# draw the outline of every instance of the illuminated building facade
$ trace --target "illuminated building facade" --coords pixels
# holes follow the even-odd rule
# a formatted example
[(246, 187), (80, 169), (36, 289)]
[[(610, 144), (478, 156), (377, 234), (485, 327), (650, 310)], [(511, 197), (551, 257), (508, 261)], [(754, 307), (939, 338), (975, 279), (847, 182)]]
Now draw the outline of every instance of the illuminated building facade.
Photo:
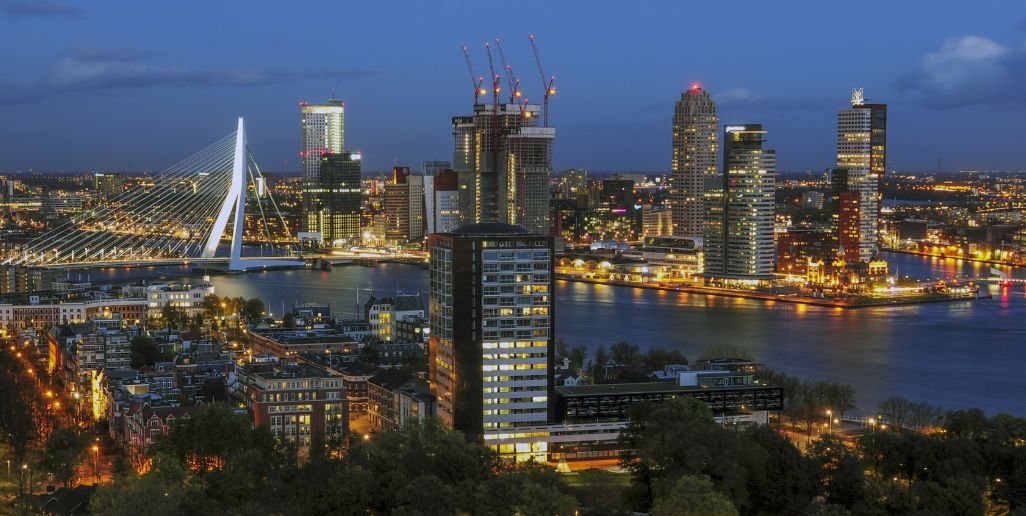
[(432, 177), (425, 177), (425, 206), (427, 233), (448, 233), (460, 226), (460, 195), (458, 174), (451, 170), (444, 170)]
[(706, 193), (706, 219), (704, 275), (715, 280), (763, 280), (772, 279), (775, 261), (774, 231), (775, 193), (775, 151), (763, 148), (765, 132), (760, 124), (728, 125), (724, 132), (724, 171), (721, 177), (711, 178)]
[(717, 164), (719, 119), (716, 105), (709, 93), (696, 84), (681, 95), (681, 99), (676, 102), (673, 120), (673, 149), (671, 167), (671, 200), (673, 224), (673, 235), (695, 237), (703, 234), (704, 218), (703, 214), (704, 206), (703, 194), (707, 177), (719, 175)]
[(359, 242), (361, 233), (361, 211), (363, 196), (361, 181), (361, 154), (344, 153), (330, 153), (320, 156), (320, 174), (316, 189), (310, 193), (308, 219), (319, 228), (323, 241), (336, 246), (350, 246)]
[(476, 104), (473, 116), (454, 117), (452, 121), (454, 142), (453, 168), (459, 176), (461, 218), (463, 222), (499, 222), (523, 226), (533, 233), (548, 234), (550, 230), (550, 178), (552, 171), (552, 147), (556, 129), (549, 127), (538, 127), (537, 123), (541, 110), (539, 106), (527, 104)]
[[(522, 227), (500, 223), (480, 223), (462, 226), (451, 233), (429, 235), (430, 273), (430, 319), (429, 362), (432, 393), (438, 398), (438, 416), (443, 423), (462, 432), (471, 439), (486, 443), (515, 436), (520, 428), (545, 426), (552, 408), (549, 395), (553, 385), (553, 304), (551, 294), (554, 288), (553, 263), (553, 237), (546, 235), (531, 234)], [(546, 442), (497, 445), (499, 453), (545, 457)]]
[(859, 215), (858, 261), (869, 262), (879, 252), (879, 217), (881, 201), (880, 188), (886, 164), (887, 108), (886, 104), (869, 104), (865, 103), (862, 89), (855, 89), (852, 94), (851, 107), (840, 111), (838, 115), (837, 140), (837, 168), (847, 170), (847, 190), (858, 193)]
[(308, 453), (311, 445), (318, 440), (325, 442), (340, 441), (348, 431), (347, 404), (341, 377), (332, 375), (318, 368), (303, 364), (254, 363), (241, 368), (239, 377), (246, 393), (246, 405), (252, 410), (254, 426), (267, 428), (277, 440), (294, 445), (303, 457)]
[(391, 181), (385, 185), (384, 194), (385, 237), (388, 243), (401, 245), (406, 244), (421, 244), (424, 237), (424, 176), (414, 176), (408, 167), (397, 167), (393, 167), (393, 176)]
[(328, 204), (325, 200), (331, 193), (325, 192), (321, 180), (321, 157), (326, 154), (340, 154), (344, 152), (344, 120), (345, 102), (335, 99), (330, 99), (324, 104), (312, 104), (305, 102), (300, 103), (302, 147), (300, 152), (303, 186), (304, 230), (308, 232), (325, 232), (322, 226), (323, 219), (317, 216), (318, 211), (315, 207), (317, 203)]

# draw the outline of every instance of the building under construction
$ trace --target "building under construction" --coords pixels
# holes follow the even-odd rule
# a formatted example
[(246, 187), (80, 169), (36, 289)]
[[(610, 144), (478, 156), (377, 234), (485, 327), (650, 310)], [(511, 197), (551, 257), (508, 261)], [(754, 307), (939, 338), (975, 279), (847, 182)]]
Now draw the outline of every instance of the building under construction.
[[(522, 226), (536, 234), (550, 234), (550, 196), (549, 179), (552, 172), (552, 151), (555, 129), (547, 126), (547, 113), (543, 113), (542, 106), (528, 103), (522, 96), (518, 81), (503, 56), (502, 61), (509, 89), (508, 102), (500, 102), (500, 76), (494, 73), (489, 48), (489, 64), (493, 78), (491, 103), (479, 102), (483, 78), (479, 78), (475, 85), (474, 115), (453, 117), (452, 125), (454, 149), (453, 166), (459, 177), (459, 197), (461, 216), (463, 223), (484, 222), (500, 222)], [(555, 92), (551, 79), (547, 85), (538, 59), (539, 68), (546, 94), (546, 111), (548, 95)], [(467, 58), (473, 83), (475, 76)]]

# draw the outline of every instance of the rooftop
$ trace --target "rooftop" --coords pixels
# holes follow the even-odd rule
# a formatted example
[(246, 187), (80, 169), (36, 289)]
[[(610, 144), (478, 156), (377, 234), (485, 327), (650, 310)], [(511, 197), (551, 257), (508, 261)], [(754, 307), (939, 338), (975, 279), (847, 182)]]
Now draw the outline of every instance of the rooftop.
[(716, 387), (690, 386), (683, 386), (663, 381), (660, 382), (624, 383), (566, 386), (555, 386), (555, 390), (561, 397), (570, 398), (574, 397), (631, 394), (641, 394), (663, 392), (682, 392), (747, 389), (773, 387), (767, 384), (751, 384)]
[(530, 233), (522, 226), (496, 222), (484, 222), (463, 225), (452, 231), (452, 235), (463, 236), (480, 236), (503, 235), (526, 235)]

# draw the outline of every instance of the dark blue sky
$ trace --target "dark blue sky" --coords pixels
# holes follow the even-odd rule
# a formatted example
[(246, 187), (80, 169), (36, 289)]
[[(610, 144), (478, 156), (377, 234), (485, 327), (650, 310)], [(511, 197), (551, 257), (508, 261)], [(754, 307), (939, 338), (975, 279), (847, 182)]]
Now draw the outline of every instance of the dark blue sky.
[(451, 157), (449, 117), (469, 110), (473, 96), (460, 47), (469, 45), (479, 74), (487, 67), (482, 44), (498, 35), (531, 100), (541, 100), (541, 90), (527, 37), (534, 32), (548, 73), (557, 75), (559, 94), (551, 101), (551, 121), (557, 128), (555, 168), (578, 166), (600, 171), (669, 169), (672, 104), (692, 81), (700, 81), (719, 103), (722, 122), (763, 122), (782, 171), (822, 169), (833, 161), (836, 110), (845, 106), (852, 87), (864, 87), (868, 100), (890, 104), (889, 168), (934, 170), (940, 157), (943, 169), (1021, 169), (1026, 155), (1026, 6), (1010, 0), (974, 5), (957, 1), (758, 2), (531, 2), (169, 2), (0, 0), (0, 170), (162, 169), (232, 131), (236, 114), (247, 117), (251, 149), (264, 169), (297, 168), (299, 100), (322, 101), (334, 91), (347, 102), (347, 148), (363, 150), (366, 170)]

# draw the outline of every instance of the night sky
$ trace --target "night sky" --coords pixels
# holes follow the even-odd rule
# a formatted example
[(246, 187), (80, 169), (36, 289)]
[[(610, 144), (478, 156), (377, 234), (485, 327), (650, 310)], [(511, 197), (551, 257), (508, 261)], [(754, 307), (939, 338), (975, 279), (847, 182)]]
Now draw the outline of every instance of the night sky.
[(541, 84), (527, 37), (535, 33), (547, 74), (556, 74), (559, 93), (551, 102), (551, 122), (557, 129), (555, 168), (582, 167), (597, 171), (648, 171), (669, 169), (673, 103), (691, 82), (701, 82), (719, 104), (722, 123), (764, 123), (781, 171), (822, 170), (833, 162), (836, 110), (845, 107), (852, 87), (864, 87), (868, 101), (890, 104), (889, 169), (910, 170), (958, 169), (1023, 169), (1026, 147), (1026, 5), (1012, 1), (974, 3), (946, 1), (772, 2), (653, 2), (242, 2), (238, 1), (170, 2), (0, 0), (0, 170), (163, 169), (233, 130), (236, 115), (246, 116), (252, 152), (265, 170), (298, 169), (299, 131), (298, 102), (326, 100), (333, 91), (347, 103), (346, 147), (364, 152), (365, 171), (386, 169), (396, 162), (418, 168), (424, 159), (451, 159), (449, 117), (471, 111), (472, 89), (460, 47), (469, 45), (478, 74), (488, 68), (482, 43), (499, 38), (531, 101), (541, 101)]

